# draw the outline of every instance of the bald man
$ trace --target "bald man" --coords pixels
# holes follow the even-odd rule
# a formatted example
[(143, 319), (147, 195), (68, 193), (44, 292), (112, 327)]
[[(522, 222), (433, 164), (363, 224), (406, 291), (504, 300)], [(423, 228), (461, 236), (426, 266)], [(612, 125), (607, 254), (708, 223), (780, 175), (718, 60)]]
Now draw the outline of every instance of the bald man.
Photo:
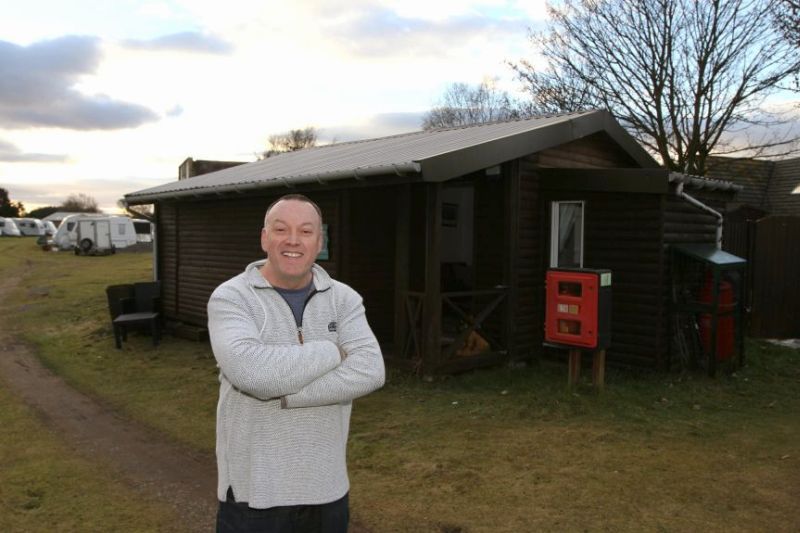
[(379, 345), (367, 322), (361, 297), (350, 287), (333, 279), (314, 262), (323, 245), (321, 210), (314, 202), (302, 195), (286, 195), (267, 208), (260, 242), (267, 258), (248, 265), (244, 272), (218, 286), (208, 302), (208, 325), (212, 348), (220, 370), (220, 389), (217, 416), (218, 509), (217, 532), (284, 532), (337, 533), (346, 531), (349, 517), (346, 450), (352, 401), (381, 387), (385, 378), (383, 360)]

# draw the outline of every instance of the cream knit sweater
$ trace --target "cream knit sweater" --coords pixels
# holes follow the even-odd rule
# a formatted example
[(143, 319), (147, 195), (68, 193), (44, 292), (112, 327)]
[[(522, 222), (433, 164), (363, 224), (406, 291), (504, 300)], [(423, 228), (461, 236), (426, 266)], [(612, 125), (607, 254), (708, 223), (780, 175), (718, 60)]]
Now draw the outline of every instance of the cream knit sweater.
[[(218, 499), (224, 502), (229, 485), (238, 501), (245, 501), (253, 508), (332, 502), (340, 498), (350, 489), (346, 466), (346, 449), (352, 400), (380, 388), (384, 382), (384, 364), (378, 343), (367, 322), (361, 297), (350, 287), (334, 280), (317, 264), (312, 271), (316, 290), (307, 301), (300, 331), (287, 303), (262, 276), (259, 270), (264, 260), (249, 264), (243, 273), (220, 285), (213, 293), (208, 304), (208, 325), (212, 348), (220, 370), (220, 390), (217, 414)], [(348, 355), (342, 362), (339, 347)]]

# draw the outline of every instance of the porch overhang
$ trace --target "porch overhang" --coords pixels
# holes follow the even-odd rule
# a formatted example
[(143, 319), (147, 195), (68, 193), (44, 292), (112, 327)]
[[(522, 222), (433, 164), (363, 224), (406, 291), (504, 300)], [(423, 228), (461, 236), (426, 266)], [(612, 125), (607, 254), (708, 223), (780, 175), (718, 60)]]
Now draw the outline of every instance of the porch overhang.
[(634, 169), (630, 168), (600, 169), (553, 169), (542, 169), (538, 171), (541, 177), (541, 188), (548, 190), (637, 193), (658, 194), (665, 194), (669, 192), (669, 182), (670, 172), (665, 169)]

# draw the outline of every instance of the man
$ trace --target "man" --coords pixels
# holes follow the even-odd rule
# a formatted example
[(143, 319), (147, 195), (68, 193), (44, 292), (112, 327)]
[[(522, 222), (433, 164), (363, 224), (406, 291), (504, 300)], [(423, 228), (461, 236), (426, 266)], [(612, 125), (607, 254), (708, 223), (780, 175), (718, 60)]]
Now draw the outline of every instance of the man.
[(220, 370), (220, 392), (217, 415), (218, 509), (217, 531), (314, 532), (336, 533), (347, 531), (349, 486), (345, 457), (352, 400), (380, 388), (384, 382), (384, 367), (379, 345), (367, 322), (361, 297), (350, 287), (330, 278), (314, 261), (323, 245), (321, 210), (314, 202), (302, 195), (286, 195), (268, 207), (260, 242), (268, 258), (249, 265), (244, 272), (217, 287), (208, 303), (209, 331), (213, 351)]

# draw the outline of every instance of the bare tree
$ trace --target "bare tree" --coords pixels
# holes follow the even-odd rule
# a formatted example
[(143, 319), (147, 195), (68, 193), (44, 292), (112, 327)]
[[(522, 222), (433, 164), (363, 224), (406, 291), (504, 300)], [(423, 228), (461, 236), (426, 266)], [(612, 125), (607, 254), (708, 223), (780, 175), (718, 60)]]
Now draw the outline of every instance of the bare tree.
[(147, 204), (131, 206), (128, 204), (124, 197), (117, 200), (117, 206), (125, 211), (129, 215), (134, 218), (141, 218), (150, 221), (154, 221), (154, 208), (153, 204)]
[(797, 48), (800, 48), (800, 0), (778, 0), (775, 7), (776, 22), (786, 39)]
[[(778, 27), (787, 41), (800, 53), (800, 0), (777, 0), (775, 8), (775, 20)], [(800, 73), (795, 73), (794, 82), (795, 89), (800, 89)]]
[(447, 88), (440, 102), (423, 116), (422, 128), (426, 130), (466, 125), (519, 118), (523, 113), (516, 102), (504, 91), (499, 90), (496, 85), (496, 80), (486, 79), (474, 87), (464, 83), (454, 83)]
[[(548, 8), (551, 20), (545, 32), (531, 34), (531, 41), (546, 61), (544, 68), (525, 60), (511, 64), (530, 95), (529, 112), (573, 111), (590, 107), (606, 107), (641, 144), (660, 157), (666, 168), (704, 175), (708, 154), (781, 155), (794, 152), (798, 139), (779, 133), (790, 118), (766, 110), (765, 99), (785, 87), (785, 83), (800, 69), (800, 56), (774, 23), (772, 14), (776, 0), (566, 0)], [(767, 133), (738, 145), (728, 142), (725, 136), (754, 125)]]
[(300, 150), (316, 146), (317, 140), (317, 130), (313, 127), (308, 127), (301, 129), (293, 129), (286, 133), (268, 136), (268, 149), (261, 154), (262, 159), (267, 158), (282, 153)]
[(83, 193), (69, 195), (63, 203), (59, 206), (59, 210), (67, 212), (101, 213), (97, 203), (97, 202), (94, 198)]

